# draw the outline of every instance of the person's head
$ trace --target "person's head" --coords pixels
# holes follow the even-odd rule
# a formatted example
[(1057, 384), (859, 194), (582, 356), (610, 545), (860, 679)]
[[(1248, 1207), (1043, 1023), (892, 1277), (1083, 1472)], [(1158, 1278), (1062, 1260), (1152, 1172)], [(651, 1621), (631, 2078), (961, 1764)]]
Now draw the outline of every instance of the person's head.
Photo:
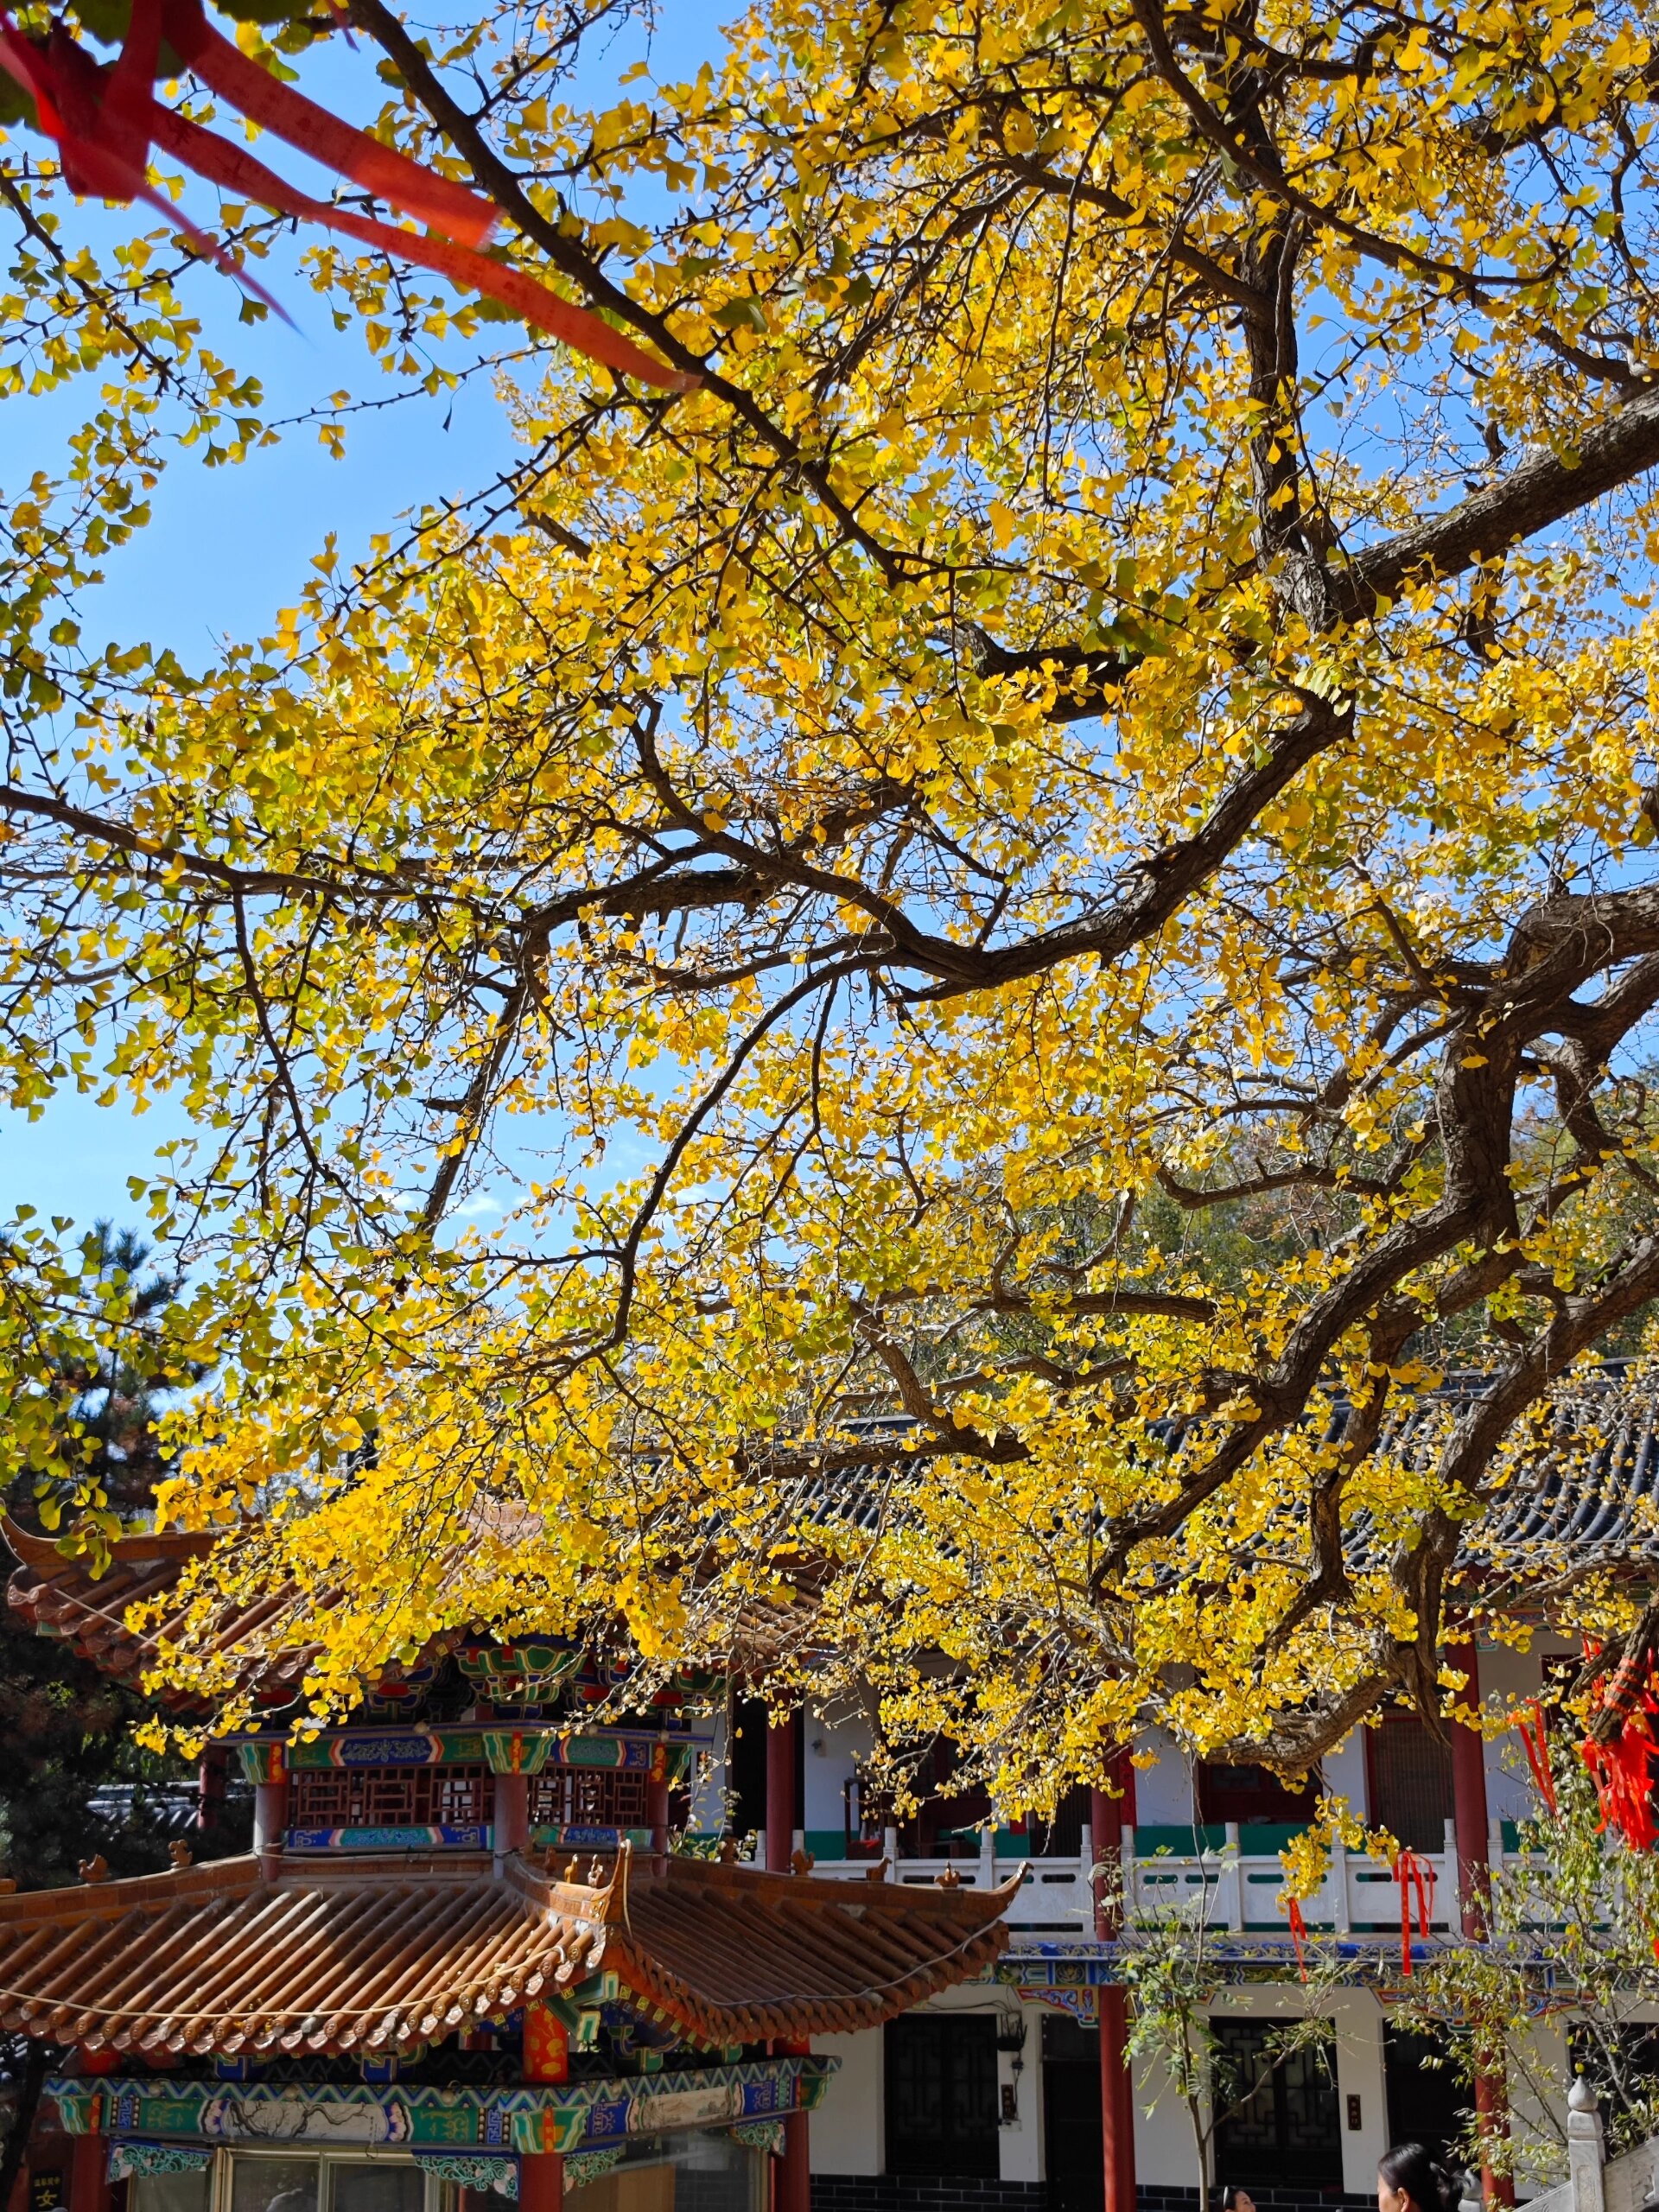
[(1378, 2164), (1378, 2212), (1458, 2212), (1459, 2191), (1457, 2183), (1420, 2143), (1405, 2143), (1391, 2147)]
[(1224, 2185), (1219, 2191), (1220, 2212), (1255, 2212), (1255, 2202), (1246, 2190), (1236, 2185)]

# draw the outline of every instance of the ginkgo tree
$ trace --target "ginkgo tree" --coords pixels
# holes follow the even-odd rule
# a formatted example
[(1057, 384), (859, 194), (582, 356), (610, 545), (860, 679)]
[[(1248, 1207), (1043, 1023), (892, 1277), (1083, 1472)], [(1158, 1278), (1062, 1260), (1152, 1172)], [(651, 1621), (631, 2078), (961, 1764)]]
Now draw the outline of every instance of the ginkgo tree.
[[(101, 430), (10, 511), (3, 1033), (10, 1096), (174, 1091), (197, 1128), (150, 1185), (150, 1219), (194, 1266), (179, 1356), (220, 1364), (175, 1425), (187, 1455), (163, 1510), (226, 1531), (159, 1667), (239, 1710), (251, 1657), (214, 1639), (224, 1604), (286, 1587), (268, 1636), (315, 1637), (306, 1698), (338, 1707), (385, 1658), (474, 1624), (626, 1638), (648, 1665), (723, 1664), (874, 1689), (895, 1744), (945, 1728), (1008, 1804), (1040, 1801), (1152, 1718), (1196, 1747), (1299, 1770), (1388, 1700), (1439, 1706), (1448, 1617), (1519, 1636), (1539, 1604), (1604, 1638), (1647, 1636), (1642, 1585), (1510, 1542), (1527, 1496), (1595, 1435), (1609, 1356), (1641, 1366), (1659, 1293), (1659, 1147), (1648, 1064), (1659, 982), (1656, 754), (1656, 52), (1648, 16), (1608, 0), (1453, 5), (760, 0), (691, 83), (636, 73), (602, 112), (581, 108), (563, 73), (613, 9), (491, 10), (446, 31), (350, 0), (391, 95), (376, 131), (499, 213), (503, 255), (645, 349), (686, 388), (657, 389), (510, 328), (518, 466), (463, 506), (394, 519), (349, 571), (326, 549), (296, 604), (209, 664), (81, 647), (73, 601), (110, 532), (136, 527), (163, 419), (240, 452), (274, 432), (198, 340), (152, 241), (111, 274), (73, 245), (81, 211), (23, 137), (3, 189), (20, 225), (15, 351), (110, 379)], [(491, 325), (467, 302), (416, 296), (394, 253), (332, 242), (308, 266), (398, 374), (441, 381)], [(243, 29), (243, 51), (301, 78), (333, 15)], [(276, 223), (230, 207), (216, 238), (232, 260), (270, 247)]]

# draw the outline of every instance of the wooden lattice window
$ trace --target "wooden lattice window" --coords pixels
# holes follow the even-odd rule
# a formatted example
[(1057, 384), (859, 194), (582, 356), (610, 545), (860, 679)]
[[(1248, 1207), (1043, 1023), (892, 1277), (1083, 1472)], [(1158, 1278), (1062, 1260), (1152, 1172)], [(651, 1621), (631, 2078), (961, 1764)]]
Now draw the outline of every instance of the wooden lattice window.
[(594, 1769), (548, 1769), (531, 1777), (529, 1785), (529, 1815), (531, 1827), (641, 1828), (649, 1826), (647, 1776), (640, 1770)]
[(1231, 2107), (1216, 2127), (1217, 2170), (1253, 2185), (1300, 2184), (1309, 2189), (1341, 2189), (1342, 2159), (1337, 2082), (1323, 2046), (1282, 2054), (1274, 2050), (1269, 2023), (1218, 2019), (1212, 2024), (1224, 2092)]
[(291, 1776), (289, 1824), (301, 1828), (334, 1828), (464, 1827), (481, 1824), (490, 1820), (493, 1806), (490, 1770), (486, 1764), (418, 1767), (388, 1766), (300, 1770)]

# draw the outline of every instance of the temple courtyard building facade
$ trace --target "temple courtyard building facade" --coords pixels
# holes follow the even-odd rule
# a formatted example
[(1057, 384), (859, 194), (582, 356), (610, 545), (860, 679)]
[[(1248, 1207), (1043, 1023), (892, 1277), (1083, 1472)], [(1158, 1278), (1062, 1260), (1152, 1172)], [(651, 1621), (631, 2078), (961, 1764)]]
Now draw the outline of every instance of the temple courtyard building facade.
[[(1449, 2140), (1467, 2093), (1389, 2018), (1402, 1961), (1478, 1931), (1482, 1872), (1513, 1850), (1528, 1800), (1516, 1748), (1454, 1726), (1446, 1743), (1406, 1712), (1357, 1732), (1300, 1794), (1256, 1767), (1195, 1766), (1153, 1736), (1106, 1789), (1076, 1791), (1050, 1821), (1002, 1827), (938, 1758), (920, 1814), (894, 1824), (868, 1787), (872, 1744), (861, 1720), (807, 1709), (777, 1726), (736, 1688), (690, 1681), (617, 1725), (626, 1688), (561, 1646), (463, 1641), (383, 1682), (348, 1726), (306, 1735), (276, 1721), (213, 1751), (202, 1765), (205, 1827), (226, 1789), (253, 1796), (252, 1852), (198, 1866), (181, 1840), (170, 1872), (0, 1897), (0, 2030), (50, 2044), (57, 2056), (19, 2206), (36, 2212), (480, 2212), (513, 2202), (533, 2212), (1197, 2212), (1197, 2167), (1187, 2117), (1155, 2056), (1128, 2063), (1122, 1950), (1095, 1870), (1121, 1863), (1127, 1912), (1201, 1920), (1224, 1986), (1212, 2015), (1222, 2043), (1247, 2068), (1281, 2012), (1292, 1958), (1280, 1847), (1308, 1821), (1321, 1783), (1410, 1849), (1417, 1880), (1339, 1847), (1305, 1915), (1341, 1961), (1332, 2050), (1275, 2067), (1216, 2135), (1214, 2174), (1246, 2188), (1263, 2211), (1375, 2202), (1376, 2161), (1390, 2139)], [(12, 1528), (11, 1607), (33, 1626), (130, 1680), (145, 1659), (124, 1609), (165, 1593), (199, 1539), (129, 1535), (100, 1577), (44, 1539)], [(1535, 1695), (1565, 1644), (1543, 1635), (1530, 1653), (1465, 1645), (1452, 1656), (1502, 1703)]]

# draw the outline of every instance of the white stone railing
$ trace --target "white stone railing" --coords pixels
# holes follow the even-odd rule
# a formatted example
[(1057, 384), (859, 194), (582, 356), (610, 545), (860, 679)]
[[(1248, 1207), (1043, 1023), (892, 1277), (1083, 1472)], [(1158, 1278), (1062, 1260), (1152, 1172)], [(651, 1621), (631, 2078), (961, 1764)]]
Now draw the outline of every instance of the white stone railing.
[[(1211, 1929), (1293, 1939), (1281, 1899), (1286, 1877), (1277, 1851), (1256, 1855), (1243, 1850), (1238, 1828), (1229, 1826), (1221, 1847), (1142, 1855), (1135, 1851), (1134, 1831), (1124, 1831), (1128, 1906), (1132, 1916), (1162, 1916), (1174, 1908)], [(1089, 1877), (1094, 1854), (1085, 1829), (1082, 1854), (1018, 1859), (994, 1854), (987, 1830), (977, 1859), (899, 1858), (894, 1836), (889, 1832), (884, 1879), (907, 1885), (932, 1885), (950, 1870), (965, 1887), (991, 1887), (1024, 1868), (1026, 1878), (1007, 1915), (1011, 1927), (1093, 1933), (1093, 1900)], [(1387, 1862), (1349, 1852), (1339, 1842), (1333, 1848), (1325, 1884), (1301, 1908), (1310, 1930), (1398, 1929), (1402, 1894), (1395, 1872)], [(1420, 1854), (1430, 1934), (1444, 1934), (1459, 1926), (1461, 1912), (1453, 1834), (1448, 1821), (1442, 1851)], [(869, 1879), (875, 1870), (869, 1860), (818, 1861), (814, 1873), (828, 1878)], [(1419, 1932), (1419, 1899), (1414, 1885), (1411, 1897), (1413, 1933)], [(1490, 1847), (1496, 1864), (1503, 1852), (1496, 1822)]]
[[(1605, 2161), (1604, 2133), (1594, 2096), (1582, 2076), (1576, 2078), (1568, 2094), (1567, 2134), (1568, 2179), (1529, 2201), (1523, 2212), (1640, 2212), (1659, 2194), (1659, 2140), (1652, 2139), (1610, 2162)], [(1474, 2212), (1466, 2204), (1462, 2212)]]
[(1081, 1936), (1094, 1932), (1094, 1900), (1089, 1877), (1093, 1854), (1019, 1859), (995, 1854), (987, 1829), (977, 1858), (899, 1858), (895, 1837), (889, 1832), (885, 1862), (864, 1860), (818, 1860), (814, 1875), (840, 1879), (869, 1879), (884, 1862), (882, 1878), (906, 1885), (935, 1885), (945, 1874), (952, 1872), (963, 1888), (990, 1888), (1007, 1882), (1017, 1871), (1025, 1870), (1025, 1878), (1013, 1899), (1006, 1917), (1013, 1929), (1043, 1929)]
[[(1281, 1897), (1286, 1878), (1277, 1852), (1255, 1857), (1242, 1850), (1238, 1828), (1230, 1826), (1220, 1849), (1144, 1857), (1125, 1849), (1128, 1911), (1152, 1915), (1179, 1907), (1208, 1926), (1236, 1931), (1291, 1934)], [(1402, 1910), (1401, 1885), (1389, 1863), (1350, 1852), (1339, 1841), (1332, 1847), (1325, 1883), (1301, 1904), (1306, 1926), (1345, 1934), (1359, 1928), (1398, 1927)], [(1431, 1933), (1443, 1933), (1460, 1923), (1458, 1863), (1452, 1823), (1447, 1822), (1442, 1851), (1416, 1854), (1423, 1881), (1422, 1898)], [(1414, 1883), (1409, 1895), (1414, 1933), (1420, 1928), (1420, 1900)]]

